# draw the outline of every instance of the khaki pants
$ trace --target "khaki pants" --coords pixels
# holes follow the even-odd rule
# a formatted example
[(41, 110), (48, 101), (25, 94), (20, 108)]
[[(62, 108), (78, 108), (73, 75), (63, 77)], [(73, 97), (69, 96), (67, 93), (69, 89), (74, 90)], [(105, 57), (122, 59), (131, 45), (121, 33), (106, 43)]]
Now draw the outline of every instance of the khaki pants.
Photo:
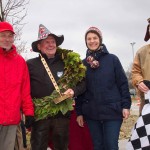
[(19, 124), (17, 128), (17, 131), (15, 145), (15, 150), (26, 150), (26, 147), (25, 149), (23, 145), (23, 141), (22, 130), (20, 124)]
[(140, 96), (141, 99), (139, 109), (139, 114), (141, 114), (143, 107), (145, 103), (145, 99), (144, 96)]
[(4, 126), (0, 125), (0, 150), (14, 150), (15, 142), (16, 137), (17, 125)]

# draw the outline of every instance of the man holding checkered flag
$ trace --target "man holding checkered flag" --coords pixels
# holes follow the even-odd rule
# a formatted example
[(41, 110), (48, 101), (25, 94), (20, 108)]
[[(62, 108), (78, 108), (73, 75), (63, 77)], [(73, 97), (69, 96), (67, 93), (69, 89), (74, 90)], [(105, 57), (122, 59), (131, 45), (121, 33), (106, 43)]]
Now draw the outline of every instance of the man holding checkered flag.
[[(133, 64), (132, 71), (132, 80), (133, 86), (137, 89), (141, 99), (140, 110), (140, 115), (133, 129), (132, 128), (131, 136), (127, 144), (126, 150), (150, 150), (150, 68), (149, 70), (150, 62), (150, 44), (148, 44), (139, 49), (136, 54)], [(144, 40), (147, 41), (150, 39), (150, 17), (148, 20), (147, 18), (148, 24), (146, 34)]]

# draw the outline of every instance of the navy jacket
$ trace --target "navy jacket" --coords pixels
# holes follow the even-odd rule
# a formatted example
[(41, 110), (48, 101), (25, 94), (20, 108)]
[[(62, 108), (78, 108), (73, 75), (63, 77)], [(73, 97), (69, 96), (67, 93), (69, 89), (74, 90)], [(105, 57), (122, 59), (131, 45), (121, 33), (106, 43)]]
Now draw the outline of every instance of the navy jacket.
[(98, 120), (122, 119), (122, 110), (123, 108), (130, 109), (131, 104), (131, 100), (128, 86), (128, 82), (125, 73), (121, 64), (118, 58), (114, 55), (109, 53), (106, 48), (104, 44), (101, 51), (98, 51), (94, 52), (91, 54), (87, 53), (87, 57), (90, 55), (94, 56), (96, 60), (98, 60), (100, 65), (99, 67), (94, 69), (90, 67), (90, 65), (86, 62), (86, 58), (84, 61), (83, 59), (84, 64), (87, 68), (86, 77), (86, 81), (87, 89), (85, 93), (80, 96), (76, 98), (76, 105), (77, 115), (82, 115), (86, 118)]

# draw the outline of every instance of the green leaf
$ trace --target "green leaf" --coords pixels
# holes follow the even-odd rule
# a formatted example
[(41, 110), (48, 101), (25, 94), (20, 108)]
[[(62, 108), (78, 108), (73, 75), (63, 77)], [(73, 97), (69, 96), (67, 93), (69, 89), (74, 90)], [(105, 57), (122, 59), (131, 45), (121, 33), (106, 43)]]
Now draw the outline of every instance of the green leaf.
[[(68, 50), (59, 48), (57, 49), (57, 53), (61, 56), (63, 61), (65, 65), (64, 69), (64, 74), (57, 82), (62, 93), (63, 91), (64, 93), (65, 89), (63, 89), (64, 85), (68, 88), (71, 88), (75, 86), (78, 82), (82, 80), (85, 76), (86, 67), (82, 64), (82, 61), (79, 54), (72, 51), (73, 50)], [(49, 116), (54, 116), (58, 114), (60, 112), (62, 112), (62, 114), (66, 114), (69, 111), (73, 110), (73, 100), (71, 99), (67, 99), (58, 104), (53, 103), (53, 99), (59, 96), (58, 92), (55, 89), (52, 94), (50, 96), (46, 96), (42, 98), (34, 98), (33, 100), (35, 107), (35, 116), (36, 120), (40, 120), (48, 117)]]

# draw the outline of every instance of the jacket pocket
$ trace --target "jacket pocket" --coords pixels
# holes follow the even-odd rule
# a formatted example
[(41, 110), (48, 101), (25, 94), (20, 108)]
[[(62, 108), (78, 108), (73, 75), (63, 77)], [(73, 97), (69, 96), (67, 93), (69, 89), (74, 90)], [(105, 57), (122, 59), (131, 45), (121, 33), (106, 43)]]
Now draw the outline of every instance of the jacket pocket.
[(110, 103), (108, 106), (108, 107), (117, 113), (122, 113), (122, 111), (121, 102), (117, 102), (113, 103)]

